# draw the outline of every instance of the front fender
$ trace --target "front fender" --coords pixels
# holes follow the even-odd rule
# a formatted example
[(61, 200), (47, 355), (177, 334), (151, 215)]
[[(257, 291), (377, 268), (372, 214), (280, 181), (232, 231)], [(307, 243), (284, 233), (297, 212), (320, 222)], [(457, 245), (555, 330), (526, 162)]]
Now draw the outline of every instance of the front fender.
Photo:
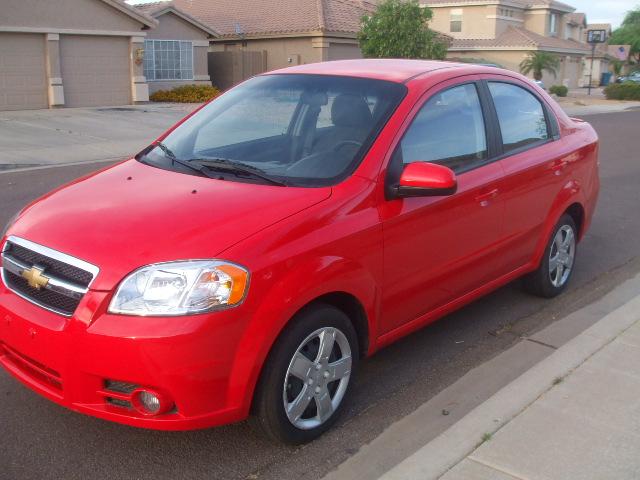
[(271, 285), (260, 297), (269, 299), (258, 305), (252, 314), (239, 345), (230, 380), (230, 401), (240, 406), (245, 413), (249, 412), (254, 390), (264, 363), (273, 345), (288, 323), (300, 309), (322, 296), (331, 293), (342, 292), (354, 296), (362, 305), (366, 313), (369, 328), (370, 346), (369, 353), (375, 349), (374, 340), (377, 336), (375, 321), (379, 296), (378, 286), (371, 272), (355, 261), (335, 256), (320, 256), (294, 265), (292, 260), (288, 260), (278, 270), (265, 273), (252, 288), (264, 288)]

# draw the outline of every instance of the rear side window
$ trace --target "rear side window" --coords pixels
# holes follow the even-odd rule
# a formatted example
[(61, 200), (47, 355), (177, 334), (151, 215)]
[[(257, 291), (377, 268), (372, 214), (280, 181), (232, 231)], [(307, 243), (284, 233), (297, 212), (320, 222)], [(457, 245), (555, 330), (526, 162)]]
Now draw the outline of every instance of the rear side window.
[(532, 144), (549, 139), (550, 135), (542, 104), (534, 95), (523, 88), (512, 84), (496, 82), (489, 82), (489, 87), (496, 110), (502, 135), (503, 144), (505, 153)]
[(400, 150), (404, 164), (420, 161), (436, 163), (446, 166), (457, 172), (467, 170), (485, 162), (487, 158), (487, 146), (484, 119), (478, 93), (474, 84), (465, 84), (437, 93), (426, 102), (418, 113), (401, 141)]

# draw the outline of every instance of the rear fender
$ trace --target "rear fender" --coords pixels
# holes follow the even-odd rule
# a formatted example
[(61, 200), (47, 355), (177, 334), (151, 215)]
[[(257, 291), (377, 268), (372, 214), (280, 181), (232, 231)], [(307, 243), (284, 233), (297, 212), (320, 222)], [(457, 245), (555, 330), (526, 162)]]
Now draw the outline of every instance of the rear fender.
[[(561, 217), (573, 203), (578, 203), (585, 211), (585, 198), (582, 186), (578, 180), (571, 179), (566, 182), (554, 201), (546, 220), (541, 236), (536, 247), (533, 259), (533, 268), (537, 268), (540, 264), (543, 255), (553, 230)], [(584, 227), (579, 234), (579, 239), (584, 229)]]

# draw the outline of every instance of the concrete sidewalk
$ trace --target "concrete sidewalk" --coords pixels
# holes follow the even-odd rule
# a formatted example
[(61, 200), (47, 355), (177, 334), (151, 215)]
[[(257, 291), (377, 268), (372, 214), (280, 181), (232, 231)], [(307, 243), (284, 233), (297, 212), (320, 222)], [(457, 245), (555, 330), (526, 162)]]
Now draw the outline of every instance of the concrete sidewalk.
[[(440, 435), (380, 477), (384, 480), (414, 479), (471, 480), (540, 480), (597, 479), (638, 480), (640, 476), (640, 295), (610, 313), (498, 392)], [(637, 287), (637, 278), (631, 283)]]
[(592, 356), (564, 379), (558, 377), (558, 383), (443, 476), (441, 480), (469, 480), (492, 479), (498, 480), (587, 479), (604, 479), (628, 480), (640, 478), (640, 352), (640, 321), (635, 324)]

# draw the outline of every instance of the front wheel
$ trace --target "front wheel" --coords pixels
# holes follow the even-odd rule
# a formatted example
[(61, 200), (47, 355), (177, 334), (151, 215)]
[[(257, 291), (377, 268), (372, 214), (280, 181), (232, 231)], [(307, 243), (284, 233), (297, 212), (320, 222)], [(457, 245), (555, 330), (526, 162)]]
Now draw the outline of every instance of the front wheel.
[(317, 438), (335, 423), (345, 403), (358, 359), (358, 346), (356, 333), (349, 319), (343, 312), (332, 306), (320, 304), (309, 307), (296, 316), (277, 341), (263, 369), (254, 404), (254, 408), (259, 425), (273, 440), (293, 444), (301, 444)]
[(547, 298), (551, 298), (560, 294), (567, 286), (573, 272), (577, 247), (577, 228), (573, 219), (570, 215), (565, 214), (560, 219), (553, 231), (538, 269), (525, 277), (524, 282), (526, 290), (533, 294)]

